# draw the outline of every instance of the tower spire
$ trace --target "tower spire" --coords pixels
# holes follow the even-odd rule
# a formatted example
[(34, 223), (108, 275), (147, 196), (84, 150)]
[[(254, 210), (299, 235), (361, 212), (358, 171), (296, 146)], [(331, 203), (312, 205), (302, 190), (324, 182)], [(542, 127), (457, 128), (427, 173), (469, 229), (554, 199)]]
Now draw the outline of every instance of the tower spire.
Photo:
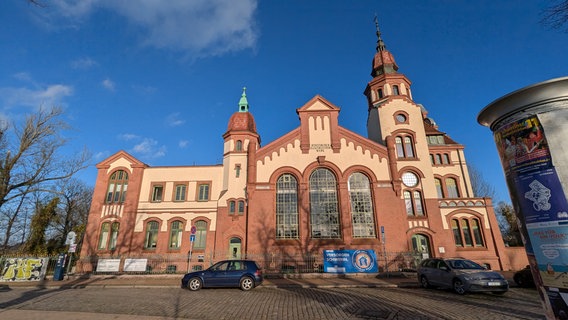
[(385, 46), (384, 42), (381, 37), (381, 33), (379, 27), (377, 14), (375, 14), (374, 20), (376, 28), (377, 41), (377, 45), (376, 50), (378, 52), (386, 50), (386, 46)]
[(239, 112), (248, 112), (249, 106), (248, 101), (246, 95), (246, 87), (243, 87), (243, 91), (239, 102)]

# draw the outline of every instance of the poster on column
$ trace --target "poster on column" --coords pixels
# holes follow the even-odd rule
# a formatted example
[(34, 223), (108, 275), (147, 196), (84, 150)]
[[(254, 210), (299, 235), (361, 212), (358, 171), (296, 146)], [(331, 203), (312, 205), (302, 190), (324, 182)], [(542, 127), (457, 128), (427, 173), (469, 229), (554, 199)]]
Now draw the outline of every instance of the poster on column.
[(378, 268), (376, 256), (374, 250), (324, 250), (324, 272), (333, 273), (369, 273), (378, 272)]

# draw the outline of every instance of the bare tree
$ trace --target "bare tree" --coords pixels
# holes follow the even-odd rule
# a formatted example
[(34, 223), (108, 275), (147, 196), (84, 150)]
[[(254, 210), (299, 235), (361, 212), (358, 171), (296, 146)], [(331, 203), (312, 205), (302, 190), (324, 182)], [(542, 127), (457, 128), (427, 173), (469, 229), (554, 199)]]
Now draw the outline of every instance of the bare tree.
[(53, 251), (57, 251), (65, 247), (65, 241), (66, 237), (71, 231), (75, 232), (79, 241), (76, 251), (80, 252), (81, 240), (85, 230), (93, 192), (93, 188), (88, 186), (82, 181), (75, 179), (69, 179), (58, 181), (56, 193), (60, 200), (57, 210), (57, 215), (53, 222), (51, 240), (53, 243)]
[(568, 0), (558, 0), (543, 12), (543, 17), (541, 21), (543, 24), (548, 26), (554, 29), (564, 29), (564, 31), (568, 31), (568, 28), (564, 27), (568, 21)]
[(25, 197), (31, 193), (42, 191), (51, 191), (49, 186), (57, 181), (69, 178), (82, 169), (86, 167), (90, 156), (85, 150), (74, 156), (64, 156), (60, 154), (67, 141), (60, 136), (60, 132), (68, 127), (60, 118), (62, 114), (61, 108), (41, 109), (35, 113), (28, 115), (23, 126), (7, 125), (0, 127), (0, 212), (10, 216), (3, 228), (4, 235), (3, 244), (4, 250), (10, 244), (11, 230), (22, 212), (21, 208), (25, 205)]
[(487, 182), (484, 178), (482, 174), (477, 168), (470, 164), (468, 164), (467, 167), (469, 172), (471, 185), (475, 197), (486, 197), (495, 198), (496, 192), (494, 187)]
[(499, 202), (497, 206), (495, 207), (495, 211), (498, 217), (499, 225), (504, 240), (507, 245), (512, 246), (523, 246), (520, 229), (517, 220), (515, 211), (512, 205), (504, 202)]

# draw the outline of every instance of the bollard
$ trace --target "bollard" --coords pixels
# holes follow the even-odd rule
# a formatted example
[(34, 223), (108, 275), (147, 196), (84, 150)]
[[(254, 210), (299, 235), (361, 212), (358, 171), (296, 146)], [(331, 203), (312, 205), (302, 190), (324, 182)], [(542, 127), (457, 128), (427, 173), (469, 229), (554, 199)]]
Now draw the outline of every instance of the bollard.
[(568, 174), (568, 76), (535, 84), (521, 89), (504, 96), (491, 103), (480, 112), (477, 119), (480, 124), (489, 127), (492, 131), (505, 176), (509, 192), (523, 239), (532, 274), (545, 310), (546, 319), (568, 319)]

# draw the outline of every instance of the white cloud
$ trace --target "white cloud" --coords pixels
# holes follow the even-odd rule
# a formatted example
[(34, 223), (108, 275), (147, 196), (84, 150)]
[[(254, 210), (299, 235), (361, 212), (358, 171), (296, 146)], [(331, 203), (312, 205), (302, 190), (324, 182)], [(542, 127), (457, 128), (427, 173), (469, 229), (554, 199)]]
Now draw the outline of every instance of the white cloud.
[(104, 79), (101, 83), (103, 87), (110, 91), (115, 91), (115, 83), (113, 81), (108, 78)]
[(184, 148), (185, 148), (189, 145), (189, 141), (187, 140), (181, 140), (178, 142), (178, 146), (183, 149)]
[(158, 146), (158, 142), (156, 140), (149, 138), (144, 138), (141, 142), (135, 145), (132, 149), (132, 153), (138, 154), (142, 157), (147, 158), (157, 158), (165, 156), (166, 150), (166, 146)]
[(157, 1), (153, 0), (139, 0), (134, 4), (130, 1), (102, 0), (53, 0), (53, 7), (59, 15), (74, 18), (81, 18), (91, 14), (98, 9), (106, 9), (117, 13), (123, 16), (132, 24), (142, 29), (142, 44), (159, 48), (181, 51), (194, 56), (220, 55), (229, 52), (255, 47), (258, 35), (254, 18), (258, 0), (194, 0), (190, 1), (182, 0)]
[(21, 72), (13, 75), (14, 78), (19, 80), (22, 81), (31, 82), (32, 80), (31, 75), (29, 73), (25, 72)]
[(182, 125), (185, 123), (185, 120), (179, 119), (180, 113), (178, 112), (170, 114), (166, 117), (166, 125), (174, 127)]
[(73, 87), (60, 84), (53, 84), (36, 89), (7, 87), (3, 88), (0, 88), (0, 98), (3, 101), (4, 107), (8, 108), (21, 106), (37, 108), (44, 106), (50, 106), (61, 105), (65, 97), (73, 95)]
[(71, 62), (71, 66), (75, 69), (88, 69), (92, 67), (97, 65), (98, 63), (94, 60), (88, 57), (83, 58), (77, 59)]
[(134, 143), (133, 147), (129, 148), (128, 152), (140, 157), (144, 159), (151, 159), (158, 158), (162, 157), (166, 155), (167, 148), (164, 145), (160, 146), (157, 141), (151, 138), (146, 138), (135, 134), (129, 133), (119, 134), (117, 139)]

